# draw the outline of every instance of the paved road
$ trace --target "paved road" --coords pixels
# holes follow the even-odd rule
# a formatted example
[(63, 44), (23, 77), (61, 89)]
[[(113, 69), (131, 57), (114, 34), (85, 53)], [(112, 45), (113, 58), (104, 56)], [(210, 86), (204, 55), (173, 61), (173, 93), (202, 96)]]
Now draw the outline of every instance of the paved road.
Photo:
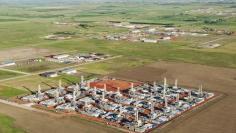
[(29, 73), (20, 71), (8, 69), (4, 68), (0, 68), (0, 70), (5, 71), (16, 73), (20, 74), (29, 75), (31, 74)]

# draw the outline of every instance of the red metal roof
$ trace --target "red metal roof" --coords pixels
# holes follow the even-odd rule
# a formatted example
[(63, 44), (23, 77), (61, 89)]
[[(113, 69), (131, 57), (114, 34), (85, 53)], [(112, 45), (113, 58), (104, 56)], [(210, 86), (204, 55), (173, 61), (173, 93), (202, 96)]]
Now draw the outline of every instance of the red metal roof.
[(120, 91), (126, 90), (130, 88), (131, 88), (131, 84), (133, 83), (134, 85), (134, 87), (141, 85), (143, 83), (137, 82), (133, 82), (122, 80), (118, 80), (108, 79), (109, 80), (104, 80), (92, 82), (90, 83), (90, 87), (94, 88), (95, 87), (99, 89), (103, 89), (105, 84), (106, 84), (107, 91), (117, 91), (117, 88), (120, 88)]

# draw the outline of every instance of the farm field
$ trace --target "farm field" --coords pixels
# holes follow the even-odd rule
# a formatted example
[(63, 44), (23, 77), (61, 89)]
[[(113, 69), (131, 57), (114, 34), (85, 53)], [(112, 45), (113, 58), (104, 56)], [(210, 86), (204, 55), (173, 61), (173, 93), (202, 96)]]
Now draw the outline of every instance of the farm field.
[[(16, 51), (24, 51), (17, 54), (17, 58), (33, 57), (45, 55), (56, 51), (65, 52), (72, 50), (76, 50), (84, 52), (93, 52), (95, 51), (123, 55), (127, 57), (135, 57), (145, 60), (153, 60), (154, 62), (160, 59), (165, 60), (175, 60), (193, 63), (235, 68), (236, 66), (235, 59), (235, 36), (225, 37), (230, 38), (215, 42), (223, 45), (221, 47), (213, 49), (204, 49), (195, 47), (196, 45), (223, 37), (216, 35), (210, 35), (210, 37), (180, 37), (179, 39), (165, 42), (161, 42), (156, 45), (131, 42), (117, 42), (94, 39), (97, 35), (108, 33), (118, 33), (127, 31), (127, 29), (109, 27), (106, 20), (130, 22), (149, 23), (160, 26), (170, 24), (188, 30), (193, 27), (197, 30), (205, 28), (210, 28), (220, 30), (226, 30), (235, 31), (234, 17), (228, 16), (218, 16), (211, 13), (204, 15), (190, 11), (203, 6), (200, 4), (189, 4), (184, 6), (178, 5), (159, 5), (147, 4), (147, 8), (141, 8), (139, 4), (127, 5), (120, 4), (115, 5), (109, 4), (105, 4), (89, 5), (83, 4), (76, 6), (72, 6), (68, 5), (50, 9), (50, 7), (41, 7), (33, 6), (26, 9), (18, 7), (12, 7), (2, 6), (0, 15), (2, 19), (0, 25), (2, 37), (0, 41), (1, 41), (0, 54), (2, 59), (7, 60), (7, 58), (3, 58), (7, 53), (1, 52), (14, 47), (14, 51), (7, 52), (10, 53)], [(59, 32), (72, 32), (77, 35), (70, 40), (62, 40), (58, 41), (50, 40), (46, 40), (42, 37)], [(226, 4), (224, 5), (210, 4), (205, 7), (220, 10), (233, 10)], [(226, 20), (217, 24), (207, 24), (208, 21), (218, 19), (216, 18), (226, 19)], [(58, 25), (54, 22), (62, 22), (60, 21), (70, 23), (66, 25)], [(140, 12), (149, 12), (144, 17)], [(86, 27), (78, 26), (81, 23), (86, 25)], [(19, 11), (25, 14), (23, 15), (19, 15)], [(37, 51), (33, 54), (29, 54), (32, 51)], [(31, 47), (31, 51), (25, 48)], [(27, 68), (22, 70), (28, 71)], [(7, 12), (9, 8), (11, 12)], [(185, 13), (189, 11), (192, 13)], [(59, 18), (62, 17), (63, 21)], [(139, 14), (134, 16), (134, 14)], [(23, 55), (27, 53), (28, 55)]]
[(5, 133), (26, 133), (26, 132), (18, 128), (14, 127), (14, 119), (13, 119), (10, 117), (0, 114), (0, 132)]
[(27, 93), (26, 92), (26, 91), (18, 89), (12, 87), (4, 86), (0, 86), (0, 97), (5, 99), (9, 98), (23, 94)]
[[(230, 69), (210, 67), (201, 65), (184, 63), (172, 62), (158, 62), (153, 64), (138, 68), (126, 70), (122, 72), (114, 73), (110, 75), (115, 77), (132, 80), (151, 81), (161, 81), (163, 77), (167, 77), (167, 80), (170, 84), (174, 82), (175, 78), (178, 78), (180, 85), (197, 88), (199, 84), (203, 84), (204, 88), (210, 91), (218, 92), (224, 96), (215, 102), (209, 103), (209, 106), (203, 107), (194, 111), (186, 116), (187, 117), (180, 118), (167, 125), (165, 128), (157, 129), (152, 132), (188, 132), (192, 130), (196, 130), (196, 132), (209, 132), (209, 133), (213, 131), (217, 133), (219, 132), (226, 131), (230, 133), (234, 131), (234, 121), (233, 119), (229, 121), (228, 119), (234, 112), (235, 107), (230, 105), (225, 106), (225, 104), (235, 102), (234, 95), (235, 97), (235, 73), (234, 69)], [(31, 119), (42, 121), (47, 120), (45, 115), (18, 109), (16, 109), (20, 111), (14, 112), (5, 112), (12, 106), (2, 105), (0, 104), (2, 108), (0, 112), (5, 113), (16, 119), (16, 124), (23, 128), (33, 132), (41, 132), (44, 130), (51, 130), (64, 133), (62, 132), (65, 130), (62, 126), (60, 129), (48, 127), (39, 129), (39, 127), (44, 125), (37, 123), (41, 126), (34, 126), (34, 123), (32, 123), (27, 127), (19, 121), (29, 120), (26, 116), (22, 116), (23, 111), (31, 116)], [(81, 123), (91, 124), (97, 128), (97, 124), (91, 122), (86, 120), (83, 120), (71, 117), (67, 117), (65, 121), (67, 121), (66, 124), (70, 125), (71, 132), (75, 132), (79, 129), (76, 128), (81, 128), (83, 124)], [(109, 128), (102, 126), (102, 129), (99, 128), (101, 132), (108, 131)], [(81, 124), (81, 126), (71, 127), (75, 124)], [(209, 124), (209, 127), (205, 128), (205, 124)], [(88, 131), (92, 131), (94, 129), (87, 128)], [(195, 125), (199, 125), (199, 128), (195, 128), (194, 124)], [(227, 112), (221, 110), (222, 106)], [(112, 129), (114, 133), (117, 130)], [(180, 119), (181, 123), (179, 125), (179, 119)], [(213, 82), (215, 81), (222, 81), (220, 82)], [(58, 119), (56, 118), (49, 118), (52, 119)], [(216, 122), (220, 120), (222, 122)], [(181, 73), (182, 75), (178, 74)], [(40, 117), (39, 119), (38, 114)]]
[[(51, 51), (47, 49), (39, 49), (32, 47), (22, 47), (24, 46), (17, 48), (5, 49), (0, 51), (0, 59), (1, 61), (8, 60), (16, 60), (18, 61), (26, 59), (31, 59), (29, 58), (35, 57), (33, 58), (49, 55), (51, 53), (56, 53), (55, 49), (53, 52), (53, 50)], [(10, 59), (9, 56), (9, 55), (11, 55)]]
[[(120, 131), (112, 128), (106, 127), (106, 126), (79, 118), (72, 118), (68, 117), (64, 118), (65, 117), (59, 118), (55, 117), (51, 117), (47, 115), (35, 112), (33, 112), (16, 108), (3, 104), (0, 103), (1, 108), (0, 113), (1, 113), (5, 114), (15, 119), (16, 120), (15, 125), (17, 125), (17, 127), (22, 128), (29, 132), (39, 133), (46, 132), (54, 132), (63, 133), (67, 131), (67, 132), (76, 133), (79, 131), (84, 132), (94, 132), (103, 133), (110, 132), (119, 133), (123, 133)], [(45, 125), (45, 123), (52, 123), (49, 125), (50, 124)], [(11, 132), (9, 133), (13, 133), (15, 132)], [(23, 115), (26, 114), (28, 115)], [(10, 128), (12, 127), (7, 127)], [(86, 128), (89, 127), (91, 128)]]
[(24, 72), (33, 73), (37, 73), (47, 70), (51, 70), (61, 68), (68, 66), (69, 66), (68, 64), (64, 64), (49, 62), (46, 61), (42, 62), (29, 64), (25, 64), (16, 66), (10, 67), (8, 69), (20, 71)]
[[(114, 2), (77, 2), (76, 0), (72, 2), (48, 2), (27, 3), (16, 4), (9, 2), (3, 2), (0, 0), (0, 63), (11, 61), (20, 62), (25, 61), (24, 64), (0, 68), (0, 99), (8, 99), (37, 90), (38, 84), (41, 84), (42, 91), (58, 85), (60, 79), (63, 85), (68, 85), (80, 82), (80, 76), (83, 75), (87, 79), (108, 76), (131, 80), (146, 81), (151, 82), (155, 81), (162, 82), (163, 78), (167, 77), (169, 82), (173, 84), (175, 79), (178, 78), (181, 85), (189, 87), (198, 87), (201, 83), (207, 90), (219, 93), (223, 96), (215, 101), (189, 114), (185, 117), (175, 120), (165, 127), (152, 131), (153, 133), (157, 132), (164, 133), (187, 133), (191, 132), (218, 133), (224, 132), (231, 133), (235, 132), (235, 119), (231, 117), (234, 115), (235, 106), (230, 103), (235, 103), (236, 73), (236, 10), (234, 2), (210, 2), (202, 3), (198, 2), (188, 3), (161, 3), (153, 1), (147, 2), (140, 1)], [(55, 118), (44, 114), (32, 112), (25, 110), (13, 107), (0, 103), (0, 132), (7, 133), (33, 133), (52, 132), (63, 133), (68, 130), (72, 133), (77, 131), (86, 132), (96, 132), (100, 133), (113, 132), (123, 132), (105, 125), (85, 120), (78, 117)], [(72, 67), (78, 71), (77, 74), (71, 75), (61, 74), (55, 78), (47, 78), (39, 76), (40, 72), (55, 71), (72, 66), (71, 64), (56, 63), (47, 61), (39, 62), (27, 62), (29, 61), (51, 55), (69, 54), (67, 53), (99, 53), (108, 54), (118, 58), (111, 59)], [(113, 25), (118, 23), (132, 25), (148, 25), (148, 27), (156, 29), (162, 34), (175, 34), (175, 32), (184, 32), (185, 34), (176, 36), (168, 40), (162, 40), (155, 43), (147, 43), (140, 41), (142, 38), (137, 41), (108, 39), (105, 37), (115, 35), (121, 38), (125, 35), (140, 29), (135, 29), (124, 27), (117, 27)], [(172, 31), (164, 30), (173, 28), (177, 30)], [(150, 35), (154, 38), (158, 35)], [(52, 125), (46, 125), (49, 121)], [(144, 31), (149, 30), (144, 27)], [(147, 37), (146, 33), (143, 37)]]
[(4, 71), (5, 70), (0, 70), (0, 80), (3, 79), (14, 77), (21, 75), (21, 74), (16, 73), (12, 72)]

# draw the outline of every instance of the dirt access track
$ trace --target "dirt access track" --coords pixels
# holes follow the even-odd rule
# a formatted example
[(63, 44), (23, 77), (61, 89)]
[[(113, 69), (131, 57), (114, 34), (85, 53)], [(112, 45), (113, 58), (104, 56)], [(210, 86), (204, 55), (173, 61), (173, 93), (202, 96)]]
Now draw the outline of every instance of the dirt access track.
[[(192, 64), (168, 62), (159, 62), (157, 63), (134, 69), (112, 74), (112, 76), (125, 79), (147, 81), (155, 81), (153, 80), (161, 81), (163, 77), (167, 77), (169, 84), (174, 83), (174, 79), (178, 78), (180, 84), (185, 86), (189, 86), (196, 87), (201, 84), (210, 91), (215, 91), (220, 92), (225, 95), (223, 98), (214, 102), (214, 101), (206, 105), (206, 107), (202, 109), (194, 110), (172, 121), (168, 124), (162, 128), (152, 131), (154, 133), (235, 133), (236, 129), (235, 130), (236, 121), (235, 112), (236, 108), (235, 104), (236, 100), (236, 70), (232, 69), (220, 68)], [(82, 120), (78, 120), (78, 118), (70, 117), (57, 118), (43, 114), (38, 113), (13, 107), (8, 105), (0, 104), (0, 113), (8, 115), (16, 119), (15, 125), (19, 127), (24, 129), (30, 133), (67, 133), (65, 132), (76, 133), (80, 132), (83, 133), (90, 133), (94, 132), (99, 133), (115, 133), (120, 131), (90, 121)]]
[(136, 80), (145, 81), (157, 81), (162, 82), (163, 78), (166, 77), (169, 84), (174, 84), (174, 80), (177, 78), (180, 85), (192, 87), (197, 88), (202, 83), (205, 90), (219, 92), (224, 95), (220, 100), (210, 105), (203, 109), (192, 114), (186, 118), (180, 118), (181, 120), (176, 119), (169, 124), (163, 128), (152, 131), (158, 133), (224, 133), (235, 133), (236, 131), (236, 70), (232, 69), (212, 67), (202, 65), (182, 63), (170, 62), (160, 62), (142, 67), (141, 67), (112, 74), (111, 75), (119, 78)]

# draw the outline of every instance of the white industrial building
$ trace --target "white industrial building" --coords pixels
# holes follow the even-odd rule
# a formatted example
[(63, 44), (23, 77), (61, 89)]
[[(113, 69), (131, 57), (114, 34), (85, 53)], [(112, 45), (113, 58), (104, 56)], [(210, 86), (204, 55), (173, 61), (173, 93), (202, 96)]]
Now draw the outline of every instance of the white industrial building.
[(144, 41), (142, 42), (149, 43), (157, 43), (159, 41), (155, 39), (149, 39), (145, 38), (140, 40)]
[(7, 67), (16, 65), (17, 64), (13, 61), (5, 61), (1, 63), (0, 64), (0, 68), (3, 67)]
[(58, 71), (63, 74), (76, 74), (77, 72), (77, 70), (72, 68), (69, 68), (65, 69)]

